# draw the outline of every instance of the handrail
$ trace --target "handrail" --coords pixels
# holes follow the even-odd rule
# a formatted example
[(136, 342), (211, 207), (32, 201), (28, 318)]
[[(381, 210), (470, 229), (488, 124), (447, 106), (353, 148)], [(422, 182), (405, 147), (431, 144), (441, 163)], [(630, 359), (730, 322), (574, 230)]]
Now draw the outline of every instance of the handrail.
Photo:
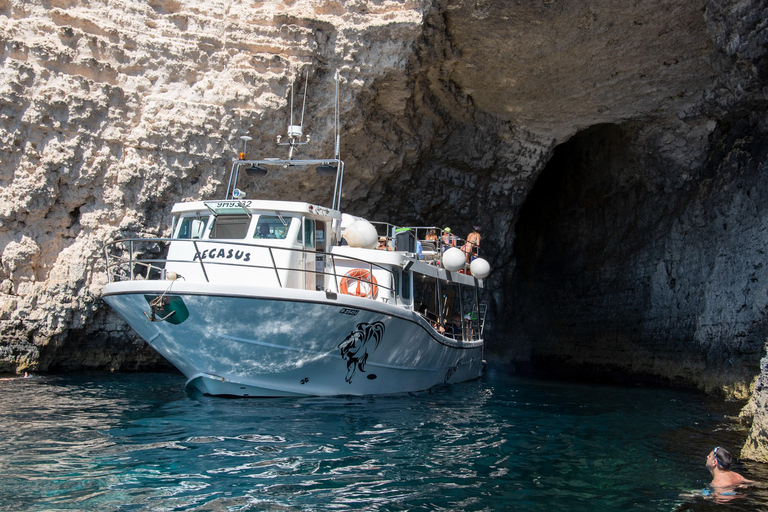
[[(379, 236), (386, 236), (387, 241), (394, 239), (394, 235), (398, 229), (407, 229), (412, 231), (416, 239), (420, 242), (435, 242), (436, 252), (443, 253), (447, 246), (460, 248), (469, 244), (473, 255), (479, 257), (480, 253), (480, 246), (473, 243), (467, 242), (466, 238), (459, 237), (452, 232), (444, 232), (443, 229), (435, 226), (400, 226), (386, 222), (376, 221), (369, 222), (376, 227)], [(438, 237), (437, 240), (427, 240), (426, 238), (418, 236), (420, 232), (427, 232), (430, 230), (435, 230)], [(446, 244), (444, 241), (445, 236), (455, 244)], [(386, 235), (381, 235), (380, 228), (384, 229)]]
[[(336, 291), (340, 291), (340, 278), (344, 277), (338, 271), (336, 258), (357, 262), (362, 269), (367, 267), (372, 277), (374, 269), (384, 270), (390, 277), (389, 287), (383, 283), (377, 285), (389, 291), (394, 304), (398, 304), (396, 277), (393, 270), (366, 260), (346, 255), (342, 255), (291, 247), (277, 247), (269, 245), (245, 244), (240, 241), (188, 239), (154, 238), (150, 239), (122, 239), (104, 244), (104, 252), (109, 283), (121, 278), (155, 280), (163, 279), (165, 266), (169, 263), (192, 264), (189, 260), (169, 259), (166, 255), (162, 257), (140, 258), (137, 253), (137, 244), (168, 244), (172, 242), (191, 243), (195, 250), (194, 255), (199, 262), (205, 282), (211, 282), (206, 268), (210, 265), (274, 270), (278, 287), (283, 289), (286, 285), (280, 277), (280, 271), (291, 271), (303, 274), (325, 275), (332, 279)], [(202, 261), (200, 244), (228, 245), (256, 249), (261, 248), (267, 250), (270, 255), (271, 265), (262, 260), (244, 264), (213, 260)], [(475, 288), (474, 306), (466, 311), (462, 305), (461, 311), (473, 313), (473, 318), (466, 320), (462, 318), (460, 332), (446, 332), (441, 335), (451, 339), (468, 341), (482, 339), (487, 311), (487, 305), (479, 302), (478, 290)], [(280, 250), (304, 253), (304, 265), (300, 268), (278, 266), (274, 254), (274, 250)], [(308, 270), (306, 262), (307, 255), (330, 257), (330, 267), (319, 271), (314, 267)], [(109, 254), (111, 249), (121, 248), (120, 254), (124, 254), (125, 249), (130, 250), (127, 258), (121, 255)], [(137, 277), (136, 266), (145, 268), (144, 277)], [(373, 299), (371, 286), (368, 292), (368, 298)], [(364, 278), (359, 280), (367, 282)]]
[[(133, 258), (136, 252), (134, 243), (161, 243), (165, 244), (176, 243), (191, 243), (195, 249), (196, 258), (199, 262), (206, 282), (211, 282), (206, 269), (207, 265), (226, 266), (232, 266), (261, 269), (274, 269), (279, 289), (284, 287), (279, 275), (279, 271), (291, 271), (295, 272), (328, 275), (333, 277), (336, 285), (336, 290), (339, 290), (339, 276), (336, 265), (336, 257), (359, 263), (361, 267), (367, 266), (372, 276), (374, 268), (389, 273), (390, 281), (388, 286), (382, 283), (376, 285), (390, 291), (394, 304), (397, 304), (397, 298), (394, 271), (388, 268), (353, 256), (345, 255), (341, 256), (330, 253), (300, 248), (250, 244), (221, 240), (182, 239), (160, 238), (135, 238), (133, 239), (120, 239), (105, 244), (104, 251), (107, 267), (113, 270), (107, 274), (109, 282), (114, 282), (121, 267), (121, 256), (110, 255), (109, 251), (110, 247), (128, 246), (130, 252), (128, 261), (122, 261), (122, 265), (128, 264), (130, 280), (137, 279), (134, 270), (134, 265), (140, 265), (147, 268), (145, 279), (150, 280), (152, 271), (157, 271), (159, 276), (167, 263), (193, 263), (188, 260), (180, 260), (165, 258)], [(257, 262), (244, 264), (240, 263), (230, 263), (213, 260), (204, 263), (198, 243), (247, 247), (253, 249), (263, 248), (269, 252), (272, 265), (264, 265)], [(305, 262), (307, 253), (313, 256), (326, 256), (331, 258), (332, 272), (322, 271), (307, 268), (279, 267), (274, 258), (273, 250), (278, 250), (303, 253)]]

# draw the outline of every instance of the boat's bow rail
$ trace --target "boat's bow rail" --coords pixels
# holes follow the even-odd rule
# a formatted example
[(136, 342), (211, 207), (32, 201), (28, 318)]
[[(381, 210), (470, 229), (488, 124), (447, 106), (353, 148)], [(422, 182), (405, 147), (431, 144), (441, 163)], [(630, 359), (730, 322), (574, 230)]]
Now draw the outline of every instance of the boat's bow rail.
[(139, 280), (176, 280), (244, 284), (255, 284), (261, 287), (289, 288), (347, 294), (397, 304), (396, 281), (394, 273), (390, 268), (345, 254), (341, 255), (307, 249), (264, 245), (253, 245), (223, 240), (153, 238), (149, 239), (121, 239), (106, 244), (104, 250), (108, 282)]

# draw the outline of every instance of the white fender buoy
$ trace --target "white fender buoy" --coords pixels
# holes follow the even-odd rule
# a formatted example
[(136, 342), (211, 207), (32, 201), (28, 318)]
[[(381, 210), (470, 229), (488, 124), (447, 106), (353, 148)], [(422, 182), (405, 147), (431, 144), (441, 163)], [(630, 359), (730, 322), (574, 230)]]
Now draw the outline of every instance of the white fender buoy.
[(364, 219), (358, 219), (345, 228), (344, 235), (343, 235), (350, 247), (367, 248), (375, 249), (378, 244), (378, 234), (375, 227), (371, 223)]
[(457, 248), (453, 247), (446, 250), (443, 255), (442, 262), (444, 268), (449, 271), (454, 272), (463, 269), (466, 262), (466, 256), (464, 252)]
[(482, 279), (488, 276), (490, 272), (490, 265), (486, 259), (480, 258), (476, 258), (471, 262), (470, 267), (471, 274), (478, 279)]
[(361, 219), (360, 217), (354, 216), (346, 213), (342, 213), (341, 218), (341, 229), (345, 229), (350, 225), (356, 221)]

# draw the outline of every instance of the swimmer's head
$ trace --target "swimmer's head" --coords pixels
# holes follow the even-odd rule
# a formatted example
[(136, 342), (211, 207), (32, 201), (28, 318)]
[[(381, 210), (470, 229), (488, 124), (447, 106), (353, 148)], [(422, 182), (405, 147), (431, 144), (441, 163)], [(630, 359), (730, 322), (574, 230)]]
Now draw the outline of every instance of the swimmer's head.
[(731, 454), (724, 448), (718, 446), (709, 454), (708, 459), (711, 457), (718, 467), (724, 470), (729, 470), (733, 462), (733, 458)]

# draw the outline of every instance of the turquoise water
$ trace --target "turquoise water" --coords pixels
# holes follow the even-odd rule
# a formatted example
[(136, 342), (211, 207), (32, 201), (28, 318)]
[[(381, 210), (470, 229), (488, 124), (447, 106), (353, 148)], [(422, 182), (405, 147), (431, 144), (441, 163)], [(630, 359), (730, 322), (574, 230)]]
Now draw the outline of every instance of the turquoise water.
[[(753, 510), (768, 507), (768, 491), (758, 485), (724, 505), (701, 493), (709, 479), (703, 460), (715, 444), (738, 448), (747, 433), (727, 416), (738, 413), (739, 405), (692, 393), (642, 387), (618, 387), (548, 382), (508, 376), (503, 368), (491, 368), (481, 380), (426, 392), (393, 396), (289, 399), (223, 399), (189, 395), (182, 390), (183, 376), (168, 374), (113, 374), (48, 376), (0, 382), (0, 436), (0, 510), (27, 511), (83, 510), (106, 511), (235, 511), (376, 510), (441, 511), (520, 510), (524, 511), (677, 510)], [(741, 466), (744, 475), (768, 481), (768, 474), (760, 463)]]

